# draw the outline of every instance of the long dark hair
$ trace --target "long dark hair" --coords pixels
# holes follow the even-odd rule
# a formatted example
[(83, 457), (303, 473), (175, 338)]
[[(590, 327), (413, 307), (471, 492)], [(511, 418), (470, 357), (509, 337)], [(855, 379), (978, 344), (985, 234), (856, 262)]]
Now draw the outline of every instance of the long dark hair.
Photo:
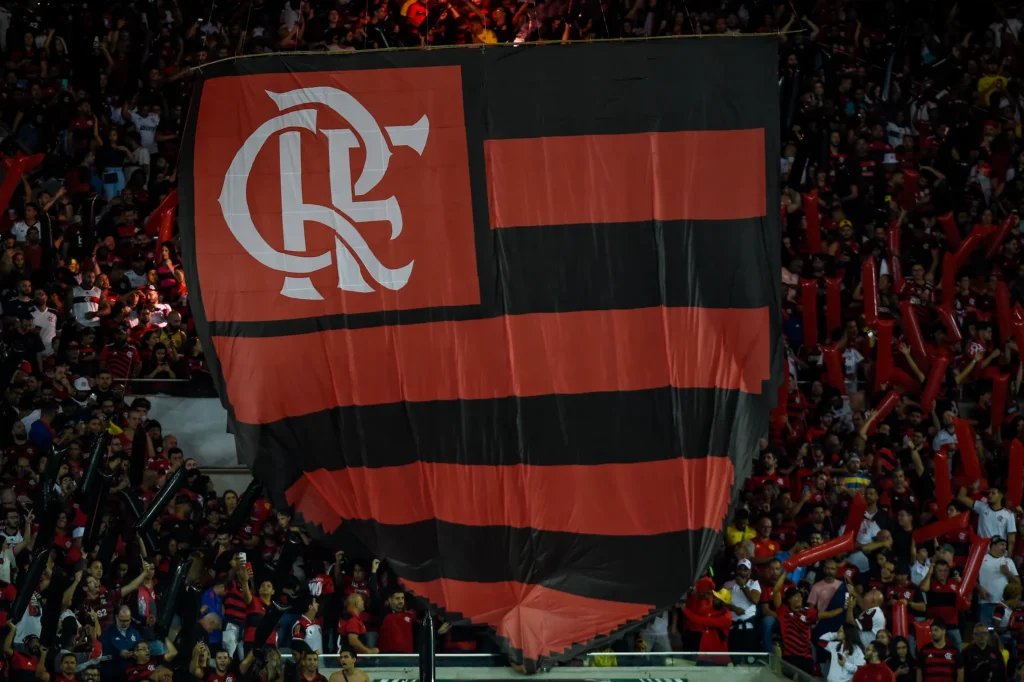
[(842, 623), (841, 628), (844, 635), (843, 651), (847, 656), (852, 654), (855, 649), (861, 649), (860, 631), (857, 625), (848, 623)]
[[(894, 636), (891, 640), (889, 647), (889, 660), (898, 663), (904, 663), (911, 664), (914, 662), (913, 651), (906, 637), (899, 636)], [(901, 642), (907, 646), (907, 655), (905, 660), (900, 659), (898, 652), (898, 646)]]

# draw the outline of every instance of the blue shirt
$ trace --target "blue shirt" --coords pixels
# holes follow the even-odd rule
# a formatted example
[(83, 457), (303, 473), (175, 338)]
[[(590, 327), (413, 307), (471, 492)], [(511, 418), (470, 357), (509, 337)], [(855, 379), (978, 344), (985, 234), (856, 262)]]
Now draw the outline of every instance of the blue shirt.
[(125, 667), (131, 659), (122, 659), (119, 654), (123, 651), (130, 650), (140, 641), (144, 641), (140, 633), (135, 628), (129, 627), (123, 634), (117, 627), (116, 623), (103, 632), (100, 639), (102, 646), (103, 654), (112, 657), (110, 664), (119, 667)]
[(29, 440), (36, 445), (45, 449), (51, 446), (54, 438), (53, 433), (49, 426), (41, 420), (37, 420), (32, 426), (29, 432)]
[[(212, 613), (216, 614), (220, 617), (222, 622), (224, 617), (223, 606), (223, 601), (221, 597), (217, 595), (213, 588), (209, 588), (202, 596), (201, 607), (206, 607), (206, 611), (202, 611), (202, 616)], [(209, 644), (217, 644), (221, 642), (221, 631), (217, 630), (209, 633)]]

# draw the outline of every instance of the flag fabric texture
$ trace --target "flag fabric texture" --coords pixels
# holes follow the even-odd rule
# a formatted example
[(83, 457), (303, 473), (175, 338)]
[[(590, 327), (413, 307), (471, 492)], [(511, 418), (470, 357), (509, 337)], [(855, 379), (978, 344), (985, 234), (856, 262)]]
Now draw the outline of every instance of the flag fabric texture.
[(182, 159), (180, 227), (193, 312), (241, 459), (267, 486), (275, 505), (290, 506), (324, 543), (339, 545), (356, 540), (388, 563), (408, 590), (450, 620), (488, 626), (510, 657), (532, 669), (577, 655), (673, 606), (706, 570), (741, 480), (747, 478), (782, 377), (779, 253), (777, 39), (664, 40), (316, 55), (272, 55), (220, 62), (202, 68), (189, 116)]

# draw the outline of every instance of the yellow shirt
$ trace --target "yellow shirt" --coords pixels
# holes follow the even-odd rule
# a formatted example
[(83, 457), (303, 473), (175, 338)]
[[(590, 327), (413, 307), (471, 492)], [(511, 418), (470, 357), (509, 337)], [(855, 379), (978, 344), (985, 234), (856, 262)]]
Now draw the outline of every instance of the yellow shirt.
[(733, 546), (745, 540), (756, 538), (756, 532), (754, 528), (748, 525), (743, 531), (738, 530), (734, 525), (729, 525), (726, 532), (726, 546)]
[[(1001, 75), (987, 75), (980, 78), (978, 84), (978, 92), (986, 92), (995, 84), (999, 88), (1005, 89), (1008, 83), (1008, 77)], [(989, 104), (993, 92), (990, 91), (986, 93), (985, 98), (986, 104)]]
[(497, 44), (498, 42), (496, 35), (492, 30), (483, 27), (480, 32), (474, 34), (473, 39), (474, 43), (493, 44)]

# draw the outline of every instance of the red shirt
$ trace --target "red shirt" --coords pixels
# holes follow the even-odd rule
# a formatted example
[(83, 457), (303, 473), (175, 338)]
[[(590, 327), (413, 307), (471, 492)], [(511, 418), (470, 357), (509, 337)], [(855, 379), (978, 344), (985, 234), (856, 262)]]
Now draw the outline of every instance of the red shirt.
[(203, 682), (238, 682), (239, 678), (238, 674), (233, 672), (219, 673), (214, 670), (208, 673)]
[(882, 663), (871, 664), (867, 663), (861, 665), (857, 670), (852, 678), (853, 682), (895, 682), (895, 677), (893, 673), (886, 664)]
[(413, 630), (416, 620), (413, 612), (407, 610), (398, 612), (390, 612), (384, 617), (379, 630), (378, 647), (381, 653), (402, 653), (409, 654), (413, 653)]
[(352, 633), (358, 636), (361, 642), (365, 643), (365, 637), (367, 630), (364, 621), (358, 616), (349, 614), (349, 617), (340, 619), (338, 625), (338, 630), (341, 640), (341, 645), (340, 650), (344, 651), (347, 650), (351, 652), (352, 648), (347, 637)]
[(793, 610), (786, 604), (782, 604), (776, 611), (782, 636), (782, 651), (785, 656), (812, 659), (811, 640), (811, 628), (818, 619), (818, 611), (812, 608), (803, 607), (798, 611)]

